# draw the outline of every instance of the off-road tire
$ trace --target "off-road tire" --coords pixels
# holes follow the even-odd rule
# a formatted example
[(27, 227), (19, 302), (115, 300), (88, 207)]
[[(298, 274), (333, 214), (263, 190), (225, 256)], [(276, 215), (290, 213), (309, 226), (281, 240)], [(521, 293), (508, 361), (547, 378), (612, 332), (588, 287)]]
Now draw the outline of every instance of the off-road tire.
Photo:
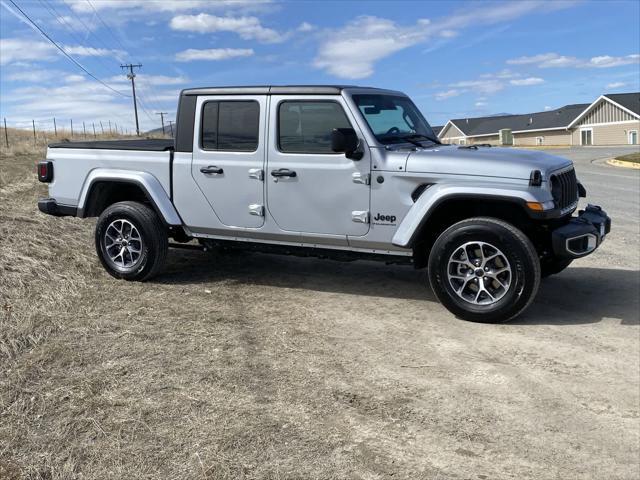
[(557, 259), (553, 258), (541, 262), (541, 277), (546, 278), (552, 275), (558, 274), (564, 270), (572, 263), (573, 259)]
[[(97, 254), (103, 266), (109, 274), (116, 278), (132, 281), (143, 281), (149, 279), (161, 271), (166, 259), (168, 248), (168, 232), (158, 215), (152, 208), (141, 203), (129, 201), (116, 203), (106, 208), (100, 216), (97, 222), (95, 232), (95, 242)], [(135, 264), (129, 267), (115, 265), (108, 255), (105, 240), (105, 234), (110, 225), (119, 220), (125, 220), (136, 228), (141, 238), (141, 252)]]
[[(493, 323), (507, 321), (521, 314), (533, 301), (540, 285), (541, 269), (538, 255), (531, 241), (518, 229), (509, 223), (491, 217), (475, 217), (458, 222), (447, 229), (437, 238), (430, 252), (428, 266), (430, 284), (439, 301), (452, 313), (462, 319), (475, 322)], [(503, 290), (502, 297), (492, 304), (486, 305), (477, 305), (463, 299), (457, 294), (448, 277), (450, 266), (450, 260), (456, 251), (469, 242), (480, 242), (492, 245), (499, 249), (508, 262), (511, 272), (509, 287)]]

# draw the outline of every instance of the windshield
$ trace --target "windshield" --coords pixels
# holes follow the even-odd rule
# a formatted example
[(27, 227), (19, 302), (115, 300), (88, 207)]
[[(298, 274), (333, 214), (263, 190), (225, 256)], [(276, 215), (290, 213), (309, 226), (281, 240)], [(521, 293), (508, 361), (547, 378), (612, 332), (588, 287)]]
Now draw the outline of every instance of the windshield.
[(402, 96), (375, 94), (367, 94), (365, 95), (353, 95), (353, 99), (369, 126), (378, 141), (383, 144), (410, 143), (420, 145), (424, 142), (428, 143), (432, 142), (440, 143), (433, 131), (418, 109), (408, 97)]

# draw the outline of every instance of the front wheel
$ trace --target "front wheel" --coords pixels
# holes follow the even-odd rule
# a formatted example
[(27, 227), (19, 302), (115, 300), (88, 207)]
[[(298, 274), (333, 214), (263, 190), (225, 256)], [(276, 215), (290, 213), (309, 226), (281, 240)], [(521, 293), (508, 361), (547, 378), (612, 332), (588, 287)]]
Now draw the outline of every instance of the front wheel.
[(436, 296), (447, 309), (460, 318), (476, 322), (500, 322), (512, 319), (524, 311), (534, 299), (540, 284), (541, 270), (538, 255), (530, 240), (519, 230), (512, 225), (497, 219), (486, 217), (476, 217), (459, 222), (451, 226), (440, 235), (431, 249), (428, 266), (430, 283)]
[(96, 250), (102, 264), (109, 274), (117, 278), (128, 280), (141, 281), (150, 278), (161, 270), (166, 258), (168, 247), (168, 234), (159, 217), (154, 210), (142, 203), (126, 201), (116, 203), (106, 208), (97, 221), (95, 235)]

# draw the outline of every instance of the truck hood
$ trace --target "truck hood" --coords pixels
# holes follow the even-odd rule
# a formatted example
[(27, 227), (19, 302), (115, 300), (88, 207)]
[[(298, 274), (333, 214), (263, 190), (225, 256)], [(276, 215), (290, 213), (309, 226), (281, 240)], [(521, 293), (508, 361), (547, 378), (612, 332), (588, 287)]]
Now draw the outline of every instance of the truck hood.
[(452, 145), (444, 145), (431, 149), (423, 149), (412, 152), (407, 159), (406, 172), (469, 175), (521, 179), (529, 180), (532, 170), (541, 170), (544, 180), (547, 180), (550, 172), (572, 165), (571, 161), (565, 158), (548, 154), (540, 151), (495, 147), (479, 147), (475, 149), (460, 148)]

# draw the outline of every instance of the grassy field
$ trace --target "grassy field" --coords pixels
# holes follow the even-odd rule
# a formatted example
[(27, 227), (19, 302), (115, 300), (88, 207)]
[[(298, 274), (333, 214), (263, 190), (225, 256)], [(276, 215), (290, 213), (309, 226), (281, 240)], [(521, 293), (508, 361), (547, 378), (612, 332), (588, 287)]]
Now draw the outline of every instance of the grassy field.
[[(45, 151), (24, 145), (0, 153), (0, 479), (368, 479), (637, 478), (640, 407), (638, 403), (638, 270), (586, 262), (545, 283), (535, 305), (527, 315), (509, 325), (472, 324), (455, 320), (434, 299), (420, 270), (368, 262), (343, 263), (255, 254), (208, 254), (171, 250), (166, 273), (147, 283), (126, 283), (107, 276), (94, 254), (93, 235), (94, 219), (56, 218), (38, 213), (35, 201), (47, 192), (35, 177), (34, 167)], [(613, 233), (601, 255), (628, 255)]]

